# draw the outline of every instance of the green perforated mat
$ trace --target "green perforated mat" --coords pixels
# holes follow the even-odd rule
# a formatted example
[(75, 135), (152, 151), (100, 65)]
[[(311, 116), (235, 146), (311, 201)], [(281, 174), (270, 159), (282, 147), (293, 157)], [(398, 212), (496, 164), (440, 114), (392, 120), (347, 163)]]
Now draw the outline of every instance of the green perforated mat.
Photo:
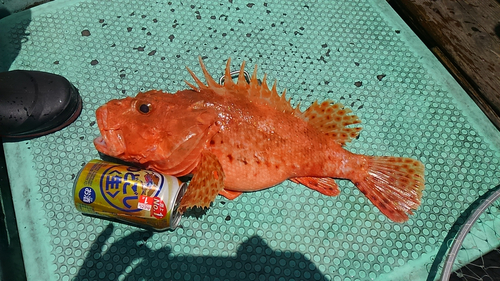
[[(499, 183), (500, 138), (498, 132), (469, 98), (383, 0), (317, 1), (159, 1), (89, 1), (54, 1), (0, 20), (0, 65), (4, 69), (29, 69), (47, 71), (65, 76), (77, 86), (84, 100), (83, 112), (75, 123), (56, 133), (31, 140), (4, 144), (28, 280), (395, 280), (421, 280), (425, 278), (442, 242), (457, 218), (474, 200)], [(209, 71), (215, 76), (222, 75), (226, 58), (232, 57), (235, 70), (243, 60), (256, 65), (272, 79), (278, 79), (278, 89), (287, 88), (293, 104), (300, 102), (305, 107), (315, 100), (333, 99), (349, 106), (364, 121), (360, 138), (347, 145), (350, 151), (363, 154), (405, 156), (420, 159), (426, 165), (426, 187), (421, 207), (407, 223), (390, 223), (349, 181), (338, 181), (342, 192), (338, 197), (328, 197), (288, 181), (267, 190), (244, 194), (231, 202), (219, 196), (205, 215), (183, 217), (179, 228), (173, 231), (154, 233), (130, 226), (81, 215), (72, 204), (72, 187), (75, 176), (86, 162), (99, 156), (91, 142), (98, 134), (94, 111), (108, 100), (155, 88), (172, 92), (186, 88), (183, 80), (189, 78), (185, 65), (200, 74), (197, 61), (199, 55), (203, 57)]]

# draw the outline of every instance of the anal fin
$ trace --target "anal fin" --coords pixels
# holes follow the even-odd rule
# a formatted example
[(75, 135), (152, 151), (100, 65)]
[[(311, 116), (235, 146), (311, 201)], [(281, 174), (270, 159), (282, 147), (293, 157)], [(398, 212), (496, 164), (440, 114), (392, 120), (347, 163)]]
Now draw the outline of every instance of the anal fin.
[(185, 194), (181, 200), (178, 211), (182, 213), (189, 208), (197, 207), (204, 208), (210, 207), (211, 202), (213, 202), (216, 197), (224, 188), (224, 178), (225, 176), (221, 165), (215, 155), (209, 152), (203, 151), (200, 162), (193, 172), (193, 177), (189, 185)]
[(336, 196), (340, 194), (340, 191), (338, 186), (334, 179), (330, 178), (316, 177), (296, 177), (289, 180), (304, 185), (325, 195), (330, 196)]

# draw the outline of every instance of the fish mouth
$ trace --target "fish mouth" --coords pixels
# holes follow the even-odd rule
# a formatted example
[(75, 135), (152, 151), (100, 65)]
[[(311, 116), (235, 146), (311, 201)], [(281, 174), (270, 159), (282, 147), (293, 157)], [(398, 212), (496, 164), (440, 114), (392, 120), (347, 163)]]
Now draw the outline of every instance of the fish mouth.
[[(103, 135), (99, 136), (93, 140), (94, 144), (94, 145), (98, 151), (102, 153), (113, 157), (117, 157), (125, 152), (125, 147), (124, 142), (120, 141), (120, 137), (111, 137), (111, 132), (107, 132), (107, 137)], [(110, 141), (110, 139), (113, 140), (113, 139), (116, 141)]]
[(102, 153), (114, 157), (116, 157), (124, 153), (126, 148), (124, 140), (122, 135), (122, 131), (118, 128), (109, 128), (108, 119), (108, 111), (106, 107), (102, 105), (96, 112), (96, 116), (97, 122), (101, 135), (95, 138), (93, 142), (97, 150)]
[(119, 156), (125, 152), (125, 144), (121, 135), (121, 130), (110, 130), (106, 131), (101, 131), (101, 135), (94, 139), (94, 145), (98, 151), (102, 153), (110, 156), (115, 157)]

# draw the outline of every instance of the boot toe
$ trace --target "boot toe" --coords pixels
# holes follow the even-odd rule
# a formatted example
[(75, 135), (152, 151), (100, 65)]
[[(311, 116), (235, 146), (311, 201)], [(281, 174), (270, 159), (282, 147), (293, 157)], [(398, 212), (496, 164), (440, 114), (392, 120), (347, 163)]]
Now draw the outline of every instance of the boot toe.
[(71, 123), (77, 118), (81, 111), (82, 105), (82, 101), (77, 89), (64, 77), (46, 72), (17, 70), (13, 71), (0, 73), (0, 135), (5, 138), (24, 138), (35, 137), (50, 133), (60, 129)]

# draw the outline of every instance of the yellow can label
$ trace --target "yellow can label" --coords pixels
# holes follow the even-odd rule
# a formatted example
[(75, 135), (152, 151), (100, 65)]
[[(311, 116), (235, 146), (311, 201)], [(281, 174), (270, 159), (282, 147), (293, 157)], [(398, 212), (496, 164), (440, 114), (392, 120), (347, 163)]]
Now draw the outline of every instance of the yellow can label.
[[(179, 192), (183, 185), (177, 178), (163, 175), (153, 171), (140, 169), (135, 167), (116, 164), (99, 160), (92, 160), (82, 169), (75, 183), (74, 198), (76, 208), (84, 213), (116, 218), (144, 226), (150, 226), (157, 229), (163, 229), (176, 226), (181, 215), (175, 212), (174, 207), (179, 196)], [(172, 218), (176, 220), (175, 225), (171, 225)]]

